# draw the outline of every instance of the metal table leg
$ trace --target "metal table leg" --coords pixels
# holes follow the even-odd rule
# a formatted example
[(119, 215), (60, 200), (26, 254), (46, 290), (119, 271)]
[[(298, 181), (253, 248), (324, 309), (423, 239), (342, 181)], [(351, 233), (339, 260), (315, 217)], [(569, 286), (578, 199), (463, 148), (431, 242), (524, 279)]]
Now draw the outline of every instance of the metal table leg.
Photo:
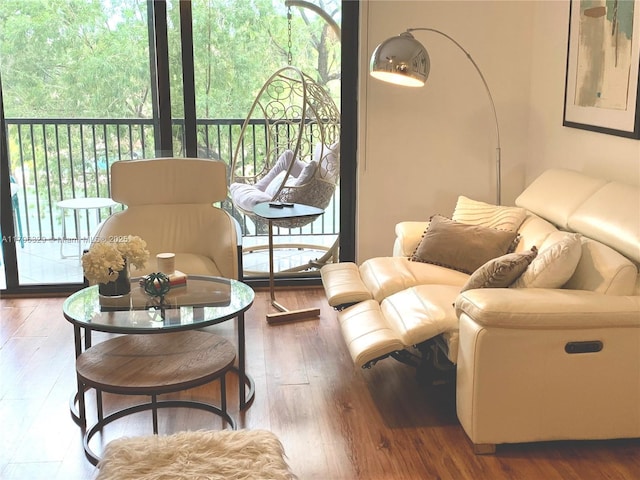
[(320, 312), (320, 308), (311, 308), (295, 310), (289, 310), (277, 301), (275, 295), (274, 260), (273, 227), (273, 221), (269, 220), (269, 270), (269, 285), (271, 304), (275, 308), (280, 312), (266, 314), (267, 322), (271, 324), (319, 316)]

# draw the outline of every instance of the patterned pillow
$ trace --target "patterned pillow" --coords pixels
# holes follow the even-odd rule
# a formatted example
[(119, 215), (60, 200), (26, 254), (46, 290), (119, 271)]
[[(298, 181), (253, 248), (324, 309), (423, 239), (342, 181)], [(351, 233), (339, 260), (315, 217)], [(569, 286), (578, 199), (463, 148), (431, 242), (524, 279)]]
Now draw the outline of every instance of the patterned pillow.
[(461, 292), (472, 289), (485, 288), (505, 288), (510, 286), (526, 269), (536, 256), (538, 252), (535, 246), (529, 252), (519, 253), (511, 253), (488, 261), (472, 274), (464, 286), (462, 287)]
[(517, 231), (527, 215), (525, 208), (498, 206), (470, 199), (464, 196), (459, 196), (452, 218), (455, 221), (467, 224), (478, 225), (510, 231)]
[(323, 148), (321, 143), (317, 144), (314, 149), (314, 160), (321, 166), (321, 175), (325, 180), (336, 183), (339, 176), (339, 168), (340, 170), (339, 157), (340, 148), (339, 141)]
[(489, 260), (506, 254), (516, 237), (516, 233), (474, 225), (469, 225), (453, 221), (440, 215), (434, 215), (419, 244), (410, 259), (415, 261), (439, 265), (466, 273), (471, 274)]

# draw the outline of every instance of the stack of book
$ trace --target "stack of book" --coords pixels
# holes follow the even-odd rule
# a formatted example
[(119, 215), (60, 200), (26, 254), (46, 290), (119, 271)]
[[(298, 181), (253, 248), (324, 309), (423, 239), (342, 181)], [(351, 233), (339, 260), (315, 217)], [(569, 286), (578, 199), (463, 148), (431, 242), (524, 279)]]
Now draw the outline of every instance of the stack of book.
[[(175, 288), (183, 286), (186, 286), (187, 282), (187, 274), (177, 270), (175, 270), (173, 274), (168, 275), (170, 283), (170, 288)], [(147, 276), (141, 277), (139, 282), (142, 287), (147, 277)]]

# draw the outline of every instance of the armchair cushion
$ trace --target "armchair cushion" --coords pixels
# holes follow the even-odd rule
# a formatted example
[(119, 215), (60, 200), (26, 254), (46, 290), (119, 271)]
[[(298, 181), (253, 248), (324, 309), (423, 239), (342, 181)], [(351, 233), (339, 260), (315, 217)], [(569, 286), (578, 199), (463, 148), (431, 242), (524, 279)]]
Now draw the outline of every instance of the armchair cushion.
[(410, 260), (443, 266), (469, 274), (472, 273), (489, 260), (506, 254), (512, 245), (516, 237), (516, 232), (511, 232), (474, 225), (459, 223), (439, 215), (433, 215), (420, 243), (413, 254)]

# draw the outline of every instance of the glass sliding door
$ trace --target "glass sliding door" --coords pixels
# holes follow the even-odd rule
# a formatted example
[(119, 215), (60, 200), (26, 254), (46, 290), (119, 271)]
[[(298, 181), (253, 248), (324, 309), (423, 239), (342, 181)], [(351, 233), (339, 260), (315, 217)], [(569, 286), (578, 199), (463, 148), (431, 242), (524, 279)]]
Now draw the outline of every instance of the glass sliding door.
[[(87, 247), (99, 222), (123, 206), (110, 206), (110, 168), (114, 161), (162, 156), (193, 156), (218, 159), (229, 165), (243, 120), (263, 82), (278, 69), (289, 64), (299, 67), (330, 92), (338, 106), (341, 102), (341, 29), (343, 4), (338, 0), (315, 0), (311, 2), (292, 0), (49, 0), (45, 2), (0, 1), (0, 74), (4, 105), (5, 128), (1, 129), (8, 150), (2, 163), (2, 231), (9, 231), (11, 218), (15, 224), (15, 236), (4, 236), (3, 250), (10, 253), (1, 263), (0, 290), (50, 291), (77, 288), (83, 280), (79, 254)], [(342, 219), (338, 190), (324, 216), (305, 228), (276, 232), (286, 243), (317, 244), (319, 250), (301, 254), (295, 247), (286, 261), (289, 266), (316, 258), (337, 243)], [(222, 205), (242, 223), (245, 245), (259, 247), (266, 242), (266, 232), (238, 213), (230, 200)], [(254, 262), (250, 256), (261, 248), (248, 249), (244, 263), (259, 277), (266, 277), (266, 254)], [(357, 1), (349, 3), (351, 32), (357, 31)], [(348, 202), (353, 205), (353, 186), (347, 186)], [(351, 92), (353, 108), (350, 118), (355, 122), (355, 92)], [(314, 276), (316, 272), (303, 272), (291, 278)], [(355, 155), (355, 135), (349, 141)]]
[[(230, 3), (225, 0), (208, 0), (192, 3), (192, 18), (195, 102), (197, 133), (197, 156), (218, 159), (231, 166), (234, 151), (240, 139), (242, 125), (264, 83), (278, 70), (289, 65), (297, 67), (330, 92), (336, 105), (340, 105), (341, 54), (340, 47), (341, 2), (337, 0), (320, 0), (312, 2), (261, 0), (234, 2), (232, 10), (224, 7)], [(280, 228), (275, 235), (276, 244), (288, 246), (278, 247), (275, 270), (281, 273), (280, 278), (297, 278), (317, 276), (317, 268), (306, 268), (312, 261), (323, 256), (337, 241), (339, 230), (339, 194), (337, 190), (333, 200), (323, 216), (305, 227), (292, 229)], [(266, 224), (241, 213), (230, 199), (223, 206), (238, 220), (243, 235), (245, 278), (249, 280), (266, 278), (268, 273), (267, 236)], [(256, 120), (249, 135), (257, 144), (260, 140), (260, 120)], [(266, 159), (257, 158), (257, 163), (249, 165), (243, 175), (259, 171)]]
[(16, 221), (16, 240), (8, 246), (16, 250), (19, 285), (53, 285), (81, 283), (83, 278), (78, 255), (87, 245), (98, 223), (115, 210), (94, 198), (109, 198), (109, 170), (112, 163), (120, 159), (141, 158), (154, 155), (154, 129), (149, 59), (149, 39), (146, 2), (127, 0), (90, 1), (80, 0), (49, 0), (45, 2), (28, 2), (7, 0), (0, 3), (0, 72), (2, 76), (8, 150), (8, 165), (1, 175), (10, 177), (12, 192), (11, 200)]

